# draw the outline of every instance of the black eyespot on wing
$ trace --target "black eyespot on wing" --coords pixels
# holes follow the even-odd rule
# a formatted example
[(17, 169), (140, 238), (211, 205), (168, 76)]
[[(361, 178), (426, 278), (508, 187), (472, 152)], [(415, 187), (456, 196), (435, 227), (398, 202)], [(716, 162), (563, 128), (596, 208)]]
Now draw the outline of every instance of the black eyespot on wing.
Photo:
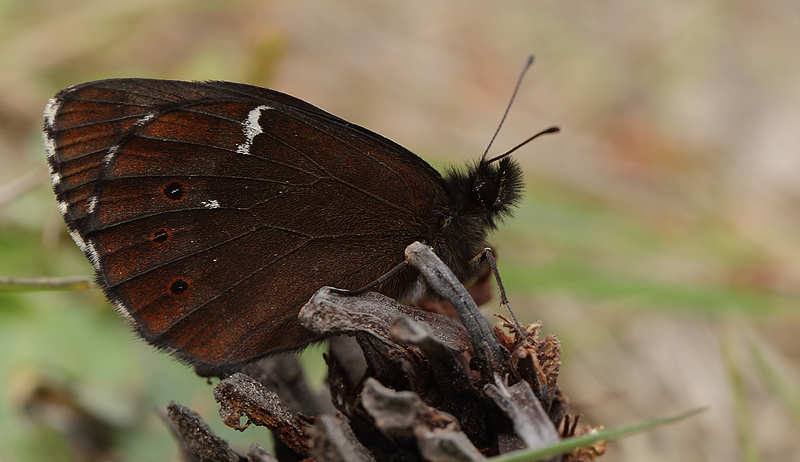
[(175, 279), (170, 286), (170, 292), (175, 295), (180, 295), (187, 291), (189, 287), (189, 283), (183, 279)]
[(152, 236), (151, 240), (156, 243), (162, 243), (166, 242), (169, 238), (170, 234), (168, 230), (162, 228), (155, 231)]
[(180, 182), (176, 181), (172, 181), (163, 188), (163, 192), (167, 199), (174, 201), (178, 201), (182, 199), (186, 196), (186, 189), (185, 185)]

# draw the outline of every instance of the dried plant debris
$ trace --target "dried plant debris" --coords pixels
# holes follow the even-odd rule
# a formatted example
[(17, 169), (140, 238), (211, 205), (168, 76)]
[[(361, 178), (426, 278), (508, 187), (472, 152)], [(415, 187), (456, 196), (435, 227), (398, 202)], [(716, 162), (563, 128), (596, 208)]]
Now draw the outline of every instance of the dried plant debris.
[(201, 461), (240, 462), (248, 460), (232, 450), (225, 441), (214, 435), (204, 421), (195, 413), (179, 404), (172, 402), (167, 407), (166, 413), (173, 431), (180, 439), (182, 453), (186, 461)]
[[(593, 461), (598, 457), (603, 455), (606, 450), (606, 445), (605, 441), (601, 441), (588, 446), (579, 448), (564, 456), (563, 462), (589, 462)], [(577, 437), (589, 433), (596, 432), (603, 430), (604, 426), (590, 427), (588, 426), (578, 427), (578, 421), (582, 415), (576, 415), (573, 419), (567, 414), (562, 423), (562, 433), (563, 437)]]
[[(304, 327), (321, 334), (336, 335), (325, 358), (328, 366), (327, 393), (322, 397), (309, 392), (295, 356), (272, 357), (251, 365), (221, 381), (214, 390), (223, 422), (240, 431), (252, 424), (269, 428), (275, 436), (275, 460), (255, 445), (246, 456), (238, 455), (212, 434), (197, 416), (177, 405), (170, 405), (170, 417), (189, 460), (314, 461), (474, 461), (527, 448), (532, 449), (548, 446), (566, 437), (592, 430), (577, 427), (577, 419), (567, 415), (567, 399), (557, 386), (561, 347), (555, 335), (540, 337), (541, 323), (522, 327), (503, 318), (499, 326), (491, 330), (463, 286), (426, 245), (414, 244), (407, 249), (407, 261), (421, 273), (429, 286), (450, 303), (462, 322), (402, 305), (375, 292), (348, 296), (328, 287), (318, 291), (299, 314)], [(603, 454), (604, 446), (597, 445), (548, 460), (590, 461)]]

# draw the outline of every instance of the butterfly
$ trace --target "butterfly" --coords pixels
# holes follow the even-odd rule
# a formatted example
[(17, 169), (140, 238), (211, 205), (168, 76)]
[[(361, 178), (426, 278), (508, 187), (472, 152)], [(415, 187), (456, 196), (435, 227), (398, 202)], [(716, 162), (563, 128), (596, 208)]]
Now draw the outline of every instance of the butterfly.
[[(64, 89), (49, 101), (44, 114), (44, 137), (53, 189), (70, 234), (94, 267), (96, 278), (109, 300), (146, 341), (205, 371), (223, 371), (270, 354), (299, 348), (320, 339), (300, 325), (296, 315), (305, 302), (322, 286), (356, 289), (370, 283), (402, 261), (405, 247), (416, 240), (429, 244), (462, 281), (469, 280), (477, 271), (469, 261), (487, 245), (486, 238), (520, 201), (523, 185), (521, 168), (510, 156), (479, 160), (443, 176), (422, 159), (391, 140), (335, 116), (297, 98), (265, 88), (221, 81), (193, 82), (129, 78), (89, 82)], [(375, 289), (392, 297), (409, 299), (425, 290), (417, 272), (408, 266)]]

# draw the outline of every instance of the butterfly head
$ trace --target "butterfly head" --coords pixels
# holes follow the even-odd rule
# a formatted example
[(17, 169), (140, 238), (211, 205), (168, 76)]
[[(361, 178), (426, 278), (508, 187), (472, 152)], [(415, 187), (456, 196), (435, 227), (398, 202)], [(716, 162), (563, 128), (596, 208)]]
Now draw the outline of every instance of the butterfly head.
[[(485, 154), (477, 164), (467, 172), (467, 178), (462, 180), (473, 189), (470, 198), (471, 204), (467, 204), (467, 208), (485, 216), (489, 228), (494, 228), (496, 218), (511, 214), (511, 208), (517, 204), (522, 193), (523, 183), (521, 169), (518, 163), (510, 157), (512, 153), (534, 139), (545, 134), (555, 133), (559, 132), (559, 127), (551, 127), (532, 136), (512, 149), (494, 158), (487, 159)], [(450, 176), (457, 177), (457, 173)]]
[(480, 161), (470, 166), (465, 170), (450, 169), (445, 180), (448, 184), (447, 190), (451, 196), (452, 212), (455, 217), (478, 221), (481, 227), (487, 230), (495, 228), (502, 217), (511, 215), (513, 207), (519, 202), (523, 188), (523, 182), (521, 169), (518, 163), (509, 156), (495, 161)]

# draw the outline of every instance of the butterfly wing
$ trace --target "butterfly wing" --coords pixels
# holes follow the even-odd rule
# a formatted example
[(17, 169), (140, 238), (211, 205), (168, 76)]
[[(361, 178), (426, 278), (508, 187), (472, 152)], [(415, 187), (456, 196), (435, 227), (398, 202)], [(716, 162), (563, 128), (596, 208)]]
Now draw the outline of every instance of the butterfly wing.
[[(87, 83), (64, 90), (51, 100), (45, 112), (45, 136), (53, 186), (69, 231), (92, 263), (107, 295), (146, 340), (197, 366), (215, 371), (274, 352), (296, 348), (316, 339), (297, 322), (297, 312), (319, 286), (328, 285), (353, 289), (367, 284), (402, 260), (405, 245), (435, 235), (448, 203), (439, 174), (419, 157), (385, 138), (329, 114), (296, 98), (266, 89), (224, 82), (197, 83), (140, 79), (117, 79)], [(414, 281), (409, 271), (382, 288), (384, 292), (397, 297)]]

